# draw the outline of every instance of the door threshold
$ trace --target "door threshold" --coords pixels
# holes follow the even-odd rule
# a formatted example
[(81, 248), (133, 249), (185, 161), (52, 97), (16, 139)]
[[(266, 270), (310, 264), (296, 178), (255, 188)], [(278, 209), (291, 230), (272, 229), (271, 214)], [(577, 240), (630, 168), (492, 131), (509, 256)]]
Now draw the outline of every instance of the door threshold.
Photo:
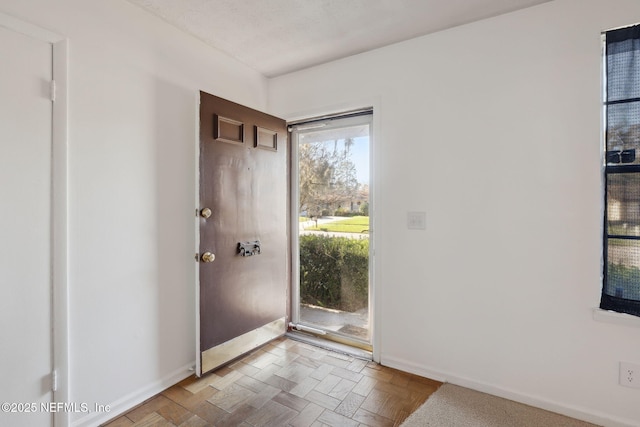
[(290, 331), (285, 334), (286, 337), (296, 341), (302, 342), (334, 352), (345, 354), (363, 360), (373, 360), (373, 356), (372, 352), (333, 341), (325, 339), (306, 333), (298, 331)]

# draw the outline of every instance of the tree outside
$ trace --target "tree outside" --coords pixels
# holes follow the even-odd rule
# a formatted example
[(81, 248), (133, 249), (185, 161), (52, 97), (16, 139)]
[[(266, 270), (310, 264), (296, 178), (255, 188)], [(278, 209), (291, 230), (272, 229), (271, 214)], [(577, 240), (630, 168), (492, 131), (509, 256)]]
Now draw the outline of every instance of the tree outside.
[(321, 142), (301, 143), (299, 149), (299, 211), (303, 216), (316, 217), (334, 215), (336, 211), (354, 211), (359, 209), (358, 202), (363, 203), (368, 199), (368, 186), (358, 183), (356, 166), (351, 157), (351, 149), (354, 143), (352, 138)]

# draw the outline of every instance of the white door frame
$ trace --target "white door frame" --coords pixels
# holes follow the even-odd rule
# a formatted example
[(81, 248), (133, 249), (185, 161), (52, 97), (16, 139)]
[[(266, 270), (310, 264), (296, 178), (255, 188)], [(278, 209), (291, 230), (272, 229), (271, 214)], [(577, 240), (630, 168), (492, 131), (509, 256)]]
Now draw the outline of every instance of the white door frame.
[[(375, 232), (375, 194), (377, 187), (375, 183), (375, 167), (374, 158), (376, 151), (376, 140), (378, 121), (376, 114), (379, 108), (379, 103), (376, 99), (344, 106), (324, 109), (315, 114), (297, 114), (287, 121), (291, 124), (317, 118), (336, 118), (340, 120), (353, 120), (357, 122), (358, 118), (345, 119), (342, 115), (347, 115), (351, 112), (362, 111), (371, 109), (372, 113), (369, 122), (369, 164), (370, 176), (369, 213), (370, 221), (369, 242), (370, 246), (369, 253), (369, 315), (371, 332), (370, 343), (373, 349), (372, 353), (373, 361), (380, 362), (379, 338), (380, 310), (377, 295), (379, 291), (376, 282), (376, 269), (375, 252), (377, 237)], [(298, 141), (293, 136), (295, 131), (289, 126), (291, 140), (290, 145), (290, 202), (291, 222), (290, 226), (291, 264), (291, 293), (290, 302), (291, 320), (294, 324), (300, 322), (300, 315), (299, 304), (292, 304), (297, 299), (299, 303), (300, 282), (298, 272), (300, 267), (299, 254), (299, 224), (297, 219), (299, 207), (299, 198)]]
[[(0, 12), (0, 26), (50, 44), (52, 48), (52, 73), (55, 84), (52, 90), (52, 170), (51, 174), (52, 190), (52, 204), (51, 241), (52, 257), (51, 261), (52, 273), (52, 347), (53, 383), (53, 398), (55, 402), (69, 402), (70, 395), (69, 384), (69, 350), (68, 287), (68, 227), (67, 216), (68, 206), (67, 183), (67, 141), (68, 137), (67, 120), (68, 56), (68, 40), (64, 37), (45, 29)], [(70, 422), (69, 413), (62, 411), (54, 414), (53, 419), (54, 426), (68, 426)]]

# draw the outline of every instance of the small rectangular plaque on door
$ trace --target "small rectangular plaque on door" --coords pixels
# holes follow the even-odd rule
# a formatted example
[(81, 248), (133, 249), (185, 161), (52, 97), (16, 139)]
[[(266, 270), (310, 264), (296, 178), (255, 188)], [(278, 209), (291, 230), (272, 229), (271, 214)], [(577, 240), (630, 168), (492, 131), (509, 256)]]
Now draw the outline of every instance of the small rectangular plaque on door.
[(234, 144), (244, 144), (244, 123), (218, 115), (214, 115), (214, 136), (215, 140)]
[(259, 148), (273, 151), (277, 151), (277, 132), (257, 126), (255, 126), (255, 142), (254, 144), (256, 148)]

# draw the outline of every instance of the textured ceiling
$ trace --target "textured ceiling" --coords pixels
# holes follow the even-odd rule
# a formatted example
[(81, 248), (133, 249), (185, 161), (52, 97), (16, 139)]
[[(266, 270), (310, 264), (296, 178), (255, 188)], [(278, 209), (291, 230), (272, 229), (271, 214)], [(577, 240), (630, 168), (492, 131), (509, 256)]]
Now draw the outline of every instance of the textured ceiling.
[(237, 59), (268, 77), (272, 77), (377, 48), (415, 37), (539, 4), (551, 0), (129, 0), (173, 25)]

